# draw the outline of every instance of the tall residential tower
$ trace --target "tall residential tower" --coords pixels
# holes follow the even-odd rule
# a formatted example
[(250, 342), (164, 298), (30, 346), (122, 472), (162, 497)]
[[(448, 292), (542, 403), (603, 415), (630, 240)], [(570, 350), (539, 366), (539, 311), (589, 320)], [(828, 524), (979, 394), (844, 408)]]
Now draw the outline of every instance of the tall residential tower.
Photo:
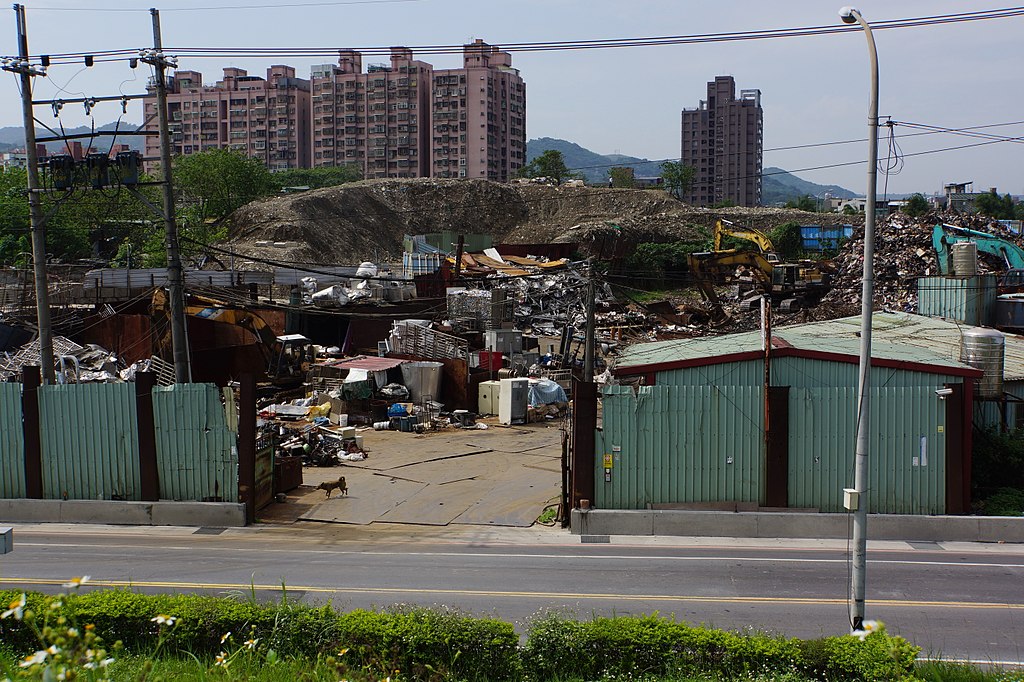
[(681, 163), (696, 168), (694, 183), (683, 199), (689, 203), (706, 206), (728, 201), (741, 206), (757, 206), (761, 202), (763, 147), (763, 118), (759, 90), (741, 90), (737, 99), (734, 79), (730, 76), (719, 76), (707, 84), (707, 100), (701, 100), (697, 109), (683, 109), (682, 114)]

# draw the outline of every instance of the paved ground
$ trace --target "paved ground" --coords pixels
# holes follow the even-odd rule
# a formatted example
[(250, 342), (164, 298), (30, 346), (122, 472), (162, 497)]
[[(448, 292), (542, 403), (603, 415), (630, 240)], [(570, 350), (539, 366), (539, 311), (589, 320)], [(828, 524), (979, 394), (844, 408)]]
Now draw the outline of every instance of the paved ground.
[[(507, 427), (488, 422), (487, 430), (454, 429), (421, 435), (389, 431), (361, 430), (368, 459), (328, 468), (307, 467), (303, 471), (304, 485), (288, 494), (287, 503), (270, 505), (259, 514), (260, 521), (272, 523), (291, 523), (299, 520), (362, 525), (376, 523), (411, 524), (432, 526), (469, 525), (526, 527), (532, 525), (546, 505), (556, 502), (560, 493), (561, 433), (556, 422)], [(330, 500), (316, 486), (323, 481), (334, 480), (345, 475), (349, 493), (346, 497), (332, 493)]]

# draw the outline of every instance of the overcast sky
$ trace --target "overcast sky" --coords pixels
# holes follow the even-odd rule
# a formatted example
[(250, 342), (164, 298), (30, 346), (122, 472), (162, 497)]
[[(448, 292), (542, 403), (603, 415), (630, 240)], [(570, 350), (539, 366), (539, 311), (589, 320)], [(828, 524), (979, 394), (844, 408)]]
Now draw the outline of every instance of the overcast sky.
[[(865, 138), (867, 114), (868, 62), (865, 37), (859, 33), (753, 41), (598, 50), (513, 53), (513, 62), (527, 82), (527, 137), (561, 137), (600, 153), (620, 153), (656, 159), (678, 158), (680, 110), (697, 106), (714, 75), (733, 75), (740, 89), (761, 89), (765, 132), (765, 166), (779, 166), (818, 183), (835, 183), (863, 193), (866, 179), (863, 164), (818, 170), (801, 169), (866, 159), (865, 142), (782, 151), (773, 148)], [(460, 44), (479, 37), (492, 44), (717, 33), (839, 24), (840, 1), (792, 0), (781, 2), (670, 0), (427, 0), (341, 3), (322, 0), (267, 0), (168, 0), (160, 4), (164, 43), (171, 55), (174, 47), (356, 47)], [(953, 128), (1024, 121), (1024, 96), (1021, 45), (1024, 17), (876, 32), (881, 73), (880, 113), (897, 121)], [(26, 0), (30, 52), (37, 54), (148, 47), (153, 37), (147, 3), (122, 0)], [(889, 192), (938, 192), (944, 183), (973, 181), (976, 188), (1024, 194), (1021, 143), (1003, 142), (970, 149), (906, 157), (901, 173), (888, 177)], [(36, 86), (36, 99), (143, 92), (149, 67), (132, 70), (123, 62), (98, 64), (90, 70), (78, 65), (55, 66)], [(871, 0), (857, 5), (870, 22), (1005, 7), (958, 0)], [(237, 66), (263, 76), (271, 60), (182, 59), (180, 67), (201, 71), (208, 83), (216, 80), (223, 66)], [(904, 155), (980, 141), (948, 133), (896, 139)], [(5, 73), (0, 85), (0, 126), (22, 124), (15, 77)], [(0, 55), (17, 54), (14, 11), (0, 11)], [(118, 119), (121, 104), (107, 103), (93, 111), (97, 125)], [(88, 122), (80, 105), (68, 106), (60, 118), (66, 127)], [(461, 66), (460, 56), (420, 55), (439, 69)], [(331, 59), (283, 58), (308, 79), (310, 65)], [(1024, 136), (1023, 123), (983, 131), (1011, 137)], [(50, 110), (40, 107), (36, 115), (47, 124), (55, 121)], [(141, 107), (131, 105), (126, 120), (140, 122)], [(897, 125), (897, 136), (917, 131)], [(131, 12), (96, 11), (131, 7)], [(88, 4), (90, 11), (67, 11)]]

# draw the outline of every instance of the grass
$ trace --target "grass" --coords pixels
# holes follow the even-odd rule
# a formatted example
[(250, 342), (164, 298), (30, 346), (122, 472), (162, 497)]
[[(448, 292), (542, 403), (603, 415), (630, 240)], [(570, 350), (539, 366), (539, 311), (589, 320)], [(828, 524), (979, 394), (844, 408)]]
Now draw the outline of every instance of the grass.
[(1024, 670), (1018, 670), (984, 669), (975, 665), (937, 661), (922, 661), (916, 664), (915, 675), (925, 682), (1024, 682)]

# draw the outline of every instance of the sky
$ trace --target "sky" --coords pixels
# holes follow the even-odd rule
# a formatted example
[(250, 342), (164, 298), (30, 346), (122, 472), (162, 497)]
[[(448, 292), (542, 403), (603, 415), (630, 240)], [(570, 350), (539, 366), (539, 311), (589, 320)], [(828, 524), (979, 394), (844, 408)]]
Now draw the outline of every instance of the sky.
[[(865, 192), (869, 66), (865, 35), (859, 32), (753, 41), (563, 51), (513, 52), (513, 63), (527, 83), (527, 136), (564, 138), (597, 152), (666, 159), (679, 157), (681, 109), (696, 107), (716, 75), (733, 75), (738, 89), (761, 89), (764, 114), (764, 165), (784, 168), (812, 181)], [(165, 51), (173, 56), (175, 47), (352, 47), (458, 45), (479, 38), (491, 44), (685, 35), (839, 25), (839, 1), (561, 0), (346, 0), (167, 0), (159, 5)], [(1019, 122), (983, 132), (1010, 137), (1024, 137), (1024, 93), (1019, 36), (1024, 34), (1024, 16), (935, 26), (875, 31), (880, 67), (880, 116), (898, 122), (894, 128), (902, 162), (898, 174), (879, 175), (879, 193), (939, 192), (946, 182), (973, 182), (976, 192), (996, 187), (1003, 193), (1024, 194), (1024, 165), (1020, 141), (928, 154), (922, 152), (975, 143), (980, 140), (947, 133), (902, 137), (922, 130), (903, 123), (956, 129)], [(151, 47), (153, 34), (148, 4), (123, 0), (26, 0), (30, 54), (47, 54)], [(126, 62), (101, 62), (89, 69), (80, 64), (51, 66), (47, 77), (36, 79), (35, 99), (143, 93), (150, 68), (144, 65), (133, 71)], [(1006, 5), (948, 0), (870, 0), (857, 6), (869, 22), (1002, 8)], [(272, 63), (289, 63), (308, 79), (310, 65), (333, 61), (327, 58), (180, 59), (180, 68), (201, 71), (207, 83), (217, 80), (224, 66), (237, 66), (261, 76)], [(23, 123), (16, 77), (0, 73), (0, 127)], [(17, 55), (15, 14), (0, 11), (0, 56)], [(66, 128), (90, 122), (81, 105), (66, 105), (59, 118)], [(92, 111), (97, 126), (121, 117), (121, 103), (105, 103)], [(415, 54), (440, 69), (461, 66), (461, 55)], [(124, 121), (141, 122), (141, 104), (131, 104)], [(57, 122), (49, 108), (37, 107), (36, 117), (51, 125)], [(786, 150), (776, 148), (849, 140), (860, 142)], [(888, 128), (882, 128), (881, 159), (889, 157)], [(813, 171), (818, 166), (852, 163)]]

